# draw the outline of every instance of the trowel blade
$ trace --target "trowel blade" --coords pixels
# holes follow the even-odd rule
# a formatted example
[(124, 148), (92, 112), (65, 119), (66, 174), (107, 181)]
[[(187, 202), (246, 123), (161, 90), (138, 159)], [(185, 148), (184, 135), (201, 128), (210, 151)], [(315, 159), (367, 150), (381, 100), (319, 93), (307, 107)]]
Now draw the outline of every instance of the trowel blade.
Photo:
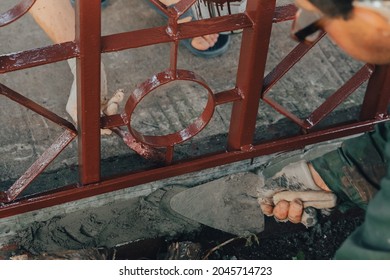
[(264, 231), (264, 216), (257, 201), (258, 189), (264, 183), (262, 177), (252, 173), (238, 173), (221, 178), (180, 192), (172, 197), (170, 201), (170, 206), (172, 210), (187, 218), (213, 228), (221, 230), (239, 236), (246, 236)]

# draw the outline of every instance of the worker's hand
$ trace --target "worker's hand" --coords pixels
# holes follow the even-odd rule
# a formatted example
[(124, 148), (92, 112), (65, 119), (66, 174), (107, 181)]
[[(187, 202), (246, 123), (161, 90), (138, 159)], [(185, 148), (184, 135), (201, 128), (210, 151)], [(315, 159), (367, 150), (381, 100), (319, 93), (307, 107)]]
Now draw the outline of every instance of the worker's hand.
[(318, 186), (319, 184), (314, 181), (311, 170), (306, 161), (300, 161), (288, 165), (271, 177), (264, 180), (264, 186), (261, 186), (259, 190), (260, 194), (258, 200), (264, 214), (268, 216), (274, 216), (277, 221), (289, 221), (293, 223), (302, 223), (307, 227), (315, 225), (317, 220), (315, 209), (329, 209), (335, 207), (337, 198), (335, 194), (328, 189), (324, 190)]

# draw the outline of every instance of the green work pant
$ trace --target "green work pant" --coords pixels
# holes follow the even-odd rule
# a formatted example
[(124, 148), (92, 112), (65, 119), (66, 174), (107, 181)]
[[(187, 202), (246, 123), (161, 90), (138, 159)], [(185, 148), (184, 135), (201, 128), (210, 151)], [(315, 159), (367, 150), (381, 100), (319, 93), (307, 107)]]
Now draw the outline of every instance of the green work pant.
[(312, 161), (313, 166), (319, 173), (330, 188), (343, 200), (349, 200), (361, 207), (367, 209), (364, 223), (348, 237), (336, 253), (335, 259), (390, 259), (390, 168), (386, 166), (390, 158), (390, 122), (379, 124), (374, 131), (352, 139), (345, 141), (339, 149)]
[(380, 181), (386, 174), (388, 158), (385, 155), (386, 144), (390, 139), (390, 122), (386, 122), (376, 126), (375, 130), (358, 137), (344, 141), (340, 148), (312, 161), (311, 162), (316, 170), (325, 182), (337, 195), (340, 200), (346, 202), (351, 202), (366, 210), (368, 201), (371, 200), (380, 187)]

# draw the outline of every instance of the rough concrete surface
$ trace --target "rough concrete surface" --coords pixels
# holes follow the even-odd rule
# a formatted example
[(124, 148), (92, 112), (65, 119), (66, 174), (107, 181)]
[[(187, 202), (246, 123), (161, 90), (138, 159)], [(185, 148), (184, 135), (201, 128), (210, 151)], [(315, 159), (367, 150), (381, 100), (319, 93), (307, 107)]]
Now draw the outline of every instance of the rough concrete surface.
[[(53, 247), (74, 248), (88, 244), (109, 246), (146, 237), (159, 236), (194, 229), (181, 222), (174, 221), (168, 226), (167, 218), (160, 216), (158, 208), (147, 196), (154, 191), (161, 192), (163, 187), (178, 184), (190, 187), (233, 173), (261, 168), (270, 160), (278, 160), (279, 154), (224, 166), (148, 184), (134, 188), (66, 204), (0, 220), (0, 245), (8, 242), (18, 236), (25, 247), (36, 251), (55, 239)], [(305, 116), (315, 109), (333, 92), (353, 75), (362, 64), (350, 59), (333, 44), (326, 37), (271, 90), (271, 96), (299, 116)], [(61, 130), (40, 116), (2, 97), (0, 107), (0, 118), (2, 125), (0, 136), (0, 189), (7, 189), (58, 136)], [(177, 84), (173, 95), (161, 90), (152, 99), (144, 100), (138, 111), (134, 125), (143, 132), (161, 134), (178, 130), (187, 124), (203, 110), (207, 95), (192, 84)], [(57, 63), (0, 75), (0, 82), (69, 120), (65, 106), (73, 78), (65, 61)], [(124, 89), (127, 96), (140, 83), (169, 66), (169, 47), (166, 43), (148, 47), (106, 54), (102, 56), (108, 77), (109, 92), (113, 93), (120, 88)], [(241, 38), (241, 34), (235, 34), (228, 52), (221, 57), (206, 59), (193, 56), (184, 47), (180, 46), (179, 68), (191, 70), (204, 77), (211, 88), (216, 92), (234, 87)], [(111, 0), (109, 6), (102, 11), (102, 35), (163, 25), (165, 20), (140, 0)], [(197, 155), (200, 151), (220, 150), (225, 145), (231, 109), (230, 105), (218, 106), (209, 126), (193, 139), (177, 148), (175, 158)], [(0, 29), (1, 39), (0, 54), (30, 49), (51, 44), (49, 40), (34, 22), (30, 16), (26, 15), (15, 23)], [(26, 194), (77, 182), (77, 141), (73, 141), (51, 165), (46, 173), (38, 178)], [(133, 166), (137, 168), (148, 164), (136, 155), (115, 135), (102, 137), (102, 175), (109, 175)], [(298, 129), (291, 122), (261, 102), (258, 114), (258, 127), (255, 139), (259, 141), (288, 135)], [(267, 64), (267, 73), (295, 46), (289, 35), (291, 22), (274, 24)], [(330, 118), (330, 123), (339, 116), (353, 118), (361, 101), (364, 90), (364, 85), (342, 104)], [(0, 11), (4, 11), (13, 5), (13, 0), (2, 0), (0, 4)], [(75, 236), (76, 231), (85, 233), (84, 237), (76, 237), (70, 241), (61, 240), (64, 235)], [(112, 232), (103, 237), (101, 233), (111, 228)], [(317, 154), (324, 153), (326, 149), (314, 149)], [(123, 232), (121, 237), (113, 237), (113, 233)], [(285, 0), (277, 3), (282, 4), (293, 2)], [(302, 150), (292, 153), (301, 156)], [(37, 242), (29, 242), (38, 237)], [(135, 216), (138, 220), (130, 222)]]
[(65, 249), (80, 249), (90, 247), (104, 247), (111, 248), (129, 242), (143, 239), (154, 238), (158, 236), (172, 237), (178, 233), (190, 233), (199, 229), (200, 225), (196, 223), (187, 222), (181, 219), (174, 219), (170, 215), (166, 215), (160, 209), (159, 203), (169, 188), (161, 188), (145, 197), (130, 199), (122, 202), (110, 203), (100, 208), (96, 208), (92, 210), (88, 209), (60, 216), (55, 216), (44, 222), (36, 222), (31, 224), (28, 230), (22, 231), (19, 235), (17, 241), (22, 247), (32, 253), (52, 252), (61, 251)]

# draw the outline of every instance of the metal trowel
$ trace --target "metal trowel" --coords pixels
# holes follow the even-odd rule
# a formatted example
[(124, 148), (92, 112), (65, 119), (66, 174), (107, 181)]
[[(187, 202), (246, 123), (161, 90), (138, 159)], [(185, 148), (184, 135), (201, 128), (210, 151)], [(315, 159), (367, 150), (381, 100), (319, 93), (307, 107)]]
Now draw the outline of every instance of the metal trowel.
[(221, 178), (195, 187), (183, 189), (171, 196), (168, 202), (170, 210), (188, 219), (222, 231), (230, 233), (239, 236), (247, 236), (258, 233), (264, 230), (264, 216), (257, 200), (258, 194), (258, 187), (264, 184), (262, 177), (252, 173), (238, 173)]

